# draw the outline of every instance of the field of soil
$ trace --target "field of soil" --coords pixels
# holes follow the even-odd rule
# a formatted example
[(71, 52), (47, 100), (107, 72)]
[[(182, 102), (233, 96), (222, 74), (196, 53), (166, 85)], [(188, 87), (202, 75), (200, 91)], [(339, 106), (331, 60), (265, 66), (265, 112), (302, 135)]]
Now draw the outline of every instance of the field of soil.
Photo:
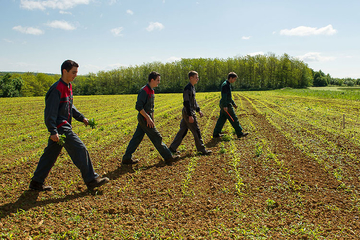
[[(225, 124), (223, 131), (225, 135), (222, 139), (213, 139), (212, 134), (219, 112), (219, 93), (197, 93), (197, 100), (205, 116), (198, 119), (204, 141), (213, 154), (208, 156), (199, 155), (196, 150), (192, 134), (188, 133), (179, 149), (181, 157), (173, 166), (165, 165), (159, 154), (146, 136), (133, 156), (140, 160), (139, 164), (132, 166), (121, 166), (121, 159), (136, 127), (135, 95), (113, 96), (82, 96), (73, 98), (77, 109), (89, 118), (95, 118), (99, 123), (96, 129), (87, 128), (78, 123), (74, 124), (74, 130), (87, 146), (96, 171), (101, 175), (109, 177), (111, 182), (94, 191), (87, 190), (78, 170), (64, 149), (45, 182), (55, 189), (50, 192), (36, 192), (28, 190), (29, 181), (46, 144), (48, 135), (43, 122), (44, 98), (12, 99), (0, 99), (1, 122), (0, 189), (0, 239), (358, 239), (360, 235), (360, 162), (360, 126), (359, 115), (360, 103), (356, 101), (295, 96), (289, 96), (279, 92), (236, 92), (232, 94), (239, 107), (236, 112), (245, 131), (250, 132), (247, 137), (237, 139), (229, 122)], [(162, 135), (164, 143), (169, 146), (178, 130), (181, 118), (182, 94), (157, 94), (155, 100), (155, 124)]]

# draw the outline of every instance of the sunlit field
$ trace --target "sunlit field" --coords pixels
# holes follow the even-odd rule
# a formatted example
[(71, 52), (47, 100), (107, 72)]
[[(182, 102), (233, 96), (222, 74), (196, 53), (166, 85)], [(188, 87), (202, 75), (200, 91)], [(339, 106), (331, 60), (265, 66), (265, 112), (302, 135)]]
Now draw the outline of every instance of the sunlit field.
[[(95, 191), (89, 192), (82, 180), (80, 173), (64, 149), (45, 182), (55, 189), (51, 192), (36, 192), (27, 190), (30, 180), (49, 137), (44, 122), (44, 97), (24, 98), (0, 98), (0, 233), (2, 239), (356, 239), (360, 234), (360, 165), (359, 161), (360, 151), (360, 104), (359, 91), (340, 91), (286, 90), (272, 91), (233, 92), (233, 98), (239, 107), (236, 112), (245, 131), (250, 133), (246, 138), (237, 139), (230, 124), (226, 122), (222, 139), (213, 139), (212, 134), (219, 112), (220, 92), (197, 93), (197, 100), (205, 116), (198, 119), (204, 141), (213, 154), (208, 156), (199, 155), (196, 150), (192, 134), (188, 133), (179, 148), (181, 158), (171, 166), (166, 166), (147, 136), (133, 156), (141, 160), (136, 166), (121, 166), (121, 158), (137, 126), (136, 95), (74, 96), (74, 102), (78, 110), (88, 118), (93, 118), (99, 123), (94, 130), (74, 120), (73, 128), (87, 146), (96, 171), (100, 174), (110, 178), (110, 182)], [(155, 123), (162, 136), (165, 144), (170, 145), (181, 124), (182, 94), (157, 94), (155, 98)]]

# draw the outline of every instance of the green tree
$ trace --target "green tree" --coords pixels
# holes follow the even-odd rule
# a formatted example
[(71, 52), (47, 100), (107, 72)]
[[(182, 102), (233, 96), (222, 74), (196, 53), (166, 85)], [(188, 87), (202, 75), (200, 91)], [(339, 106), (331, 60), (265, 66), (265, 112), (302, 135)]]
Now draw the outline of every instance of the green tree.
[(8, 73), (1, 78), (0, 83), (1, 96), (4, 97), (16, 97), (20, 96), (20, 92), (23, 85), (23, 81), (21, 77), (11, 78), (11, 75)]
[(326, 77), (325, 73), (320, 70), (318, 72), (314, 72), (314, 76), (313, 85), (314, 87), (318, 87), (327, 86), (329, 82), (329, 80), (327, 76)]

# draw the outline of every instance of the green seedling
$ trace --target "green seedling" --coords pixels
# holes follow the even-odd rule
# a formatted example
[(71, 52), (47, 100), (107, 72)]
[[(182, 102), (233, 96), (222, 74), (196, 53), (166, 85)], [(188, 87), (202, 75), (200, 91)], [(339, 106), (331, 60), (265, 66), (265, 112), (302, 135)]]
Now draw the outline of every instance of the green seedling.
[(61, 146), (63, 146), (65, 142), (66, 136), (65, 134), (60, 134), (59, 137), (59, 141), (56, 143), (59, 144)]
[(95, 127), (99, 124), (94, 120), (96, 119), (93, 118), (89, 119), (88, 123), (89, 125), (92, 129), (97, 128)]
[(231, 140), (231, 136), (226, 134), (225, 133), (221, 139), (223, 141), (230, 141)]
[(268, 210), (273, 209), (279, 206), (279, 204), (274, 200), (268, 199), (266, 200), (267, 208)]

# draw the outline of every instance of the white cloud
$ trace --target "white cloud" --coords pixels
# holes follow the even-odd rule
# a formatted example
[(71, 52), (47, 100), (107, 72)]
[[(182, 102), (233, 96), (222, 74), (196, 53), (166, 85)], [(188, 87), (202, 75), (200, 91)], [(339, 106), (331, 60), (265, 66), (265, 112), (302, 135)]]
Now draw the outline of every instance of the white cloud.
[(116, 0), (110, 0), (109, 5), (112, 5), (116, 3), (118, 1)]
[(305, 27), (307, 26), (300, 26), (296, 28), (288, 29), (284, 29), (280, 31), (280, 35), (295, 36), (301, 36), (320, 35), (333, 35), (337, 33), (337, 30), (333, 28), (331, 24), (321, 28)]
[(55, 9), (59, 9), (63, 10), (72, 8), (78, 5), (85, 4), (85, 5), (89, 4), (90, 0), (44, 0), (40, 1), (28, 0), (21, 0), (20, 3), (21, 8), (32, 10), (37, 9), (44, 10), (48, 8)]
[(128, 9), (127, 11), (126, 9), (126, 13), (132, 15), (135, 13), (133, 11)]
[(124, 35), (120, 33), (122, 32), (124, 28), (122, 27), (117, 27), (119, 28), (115, 28), (110, 30), (111, 32), (111, 34), (112, 32), (114, 36), (122, 36)]
[(332, 61), (336, 59), (335, 57), (329, 57), (321, 56), (321, 53), (319, 52), (310, 52), (298, 57), (299, 59), (305, 62), (319, 62)]
[(171, 56), (173, 57), (168, 58), (167, 61), (170, 62), (180, 61), (182, 59), (179, 57)]
[(260, 51), (258, 52), (249, 53), (246, 55), (253, 56), (260, 55), (264, 55), (264, 52)]
[(61, 10), (60, 9), (59, 13), (62, 14), (72, 15), (72, 13), (70, 12), (68, 12)]
[(12, 27), (14, 28), (12, 29), (18, 31), (22, 33), (36, 35), (40, 35), (44, 33), (45, 32), (40, 29), (31, 27), (23, 27), (19, 25), (19, 26)]
[(65, 21), (62, 21), (56, 20), (51, 22), (50, 22), (46, 24), (46, 25), (50, 27), (55, 28), (66, 30), (73, 30), (77, 28), (75, 27), (69, 23)]
[(244, 40), (248, 40), (252, 37), (251, 36), (245, 37), (247, 36), (243, 36), (242, 39)]
[(9, 43), (13, 43), (14, 42), (8, 39), (3, 39), (4, 41)]
[(157, 22), (150, 22), (148, 27), (145, 29), (150, 32), (154, 30), (159, 30), (159, 31), (163, 29), (164, 27), (165, 26), (161, 23)]

